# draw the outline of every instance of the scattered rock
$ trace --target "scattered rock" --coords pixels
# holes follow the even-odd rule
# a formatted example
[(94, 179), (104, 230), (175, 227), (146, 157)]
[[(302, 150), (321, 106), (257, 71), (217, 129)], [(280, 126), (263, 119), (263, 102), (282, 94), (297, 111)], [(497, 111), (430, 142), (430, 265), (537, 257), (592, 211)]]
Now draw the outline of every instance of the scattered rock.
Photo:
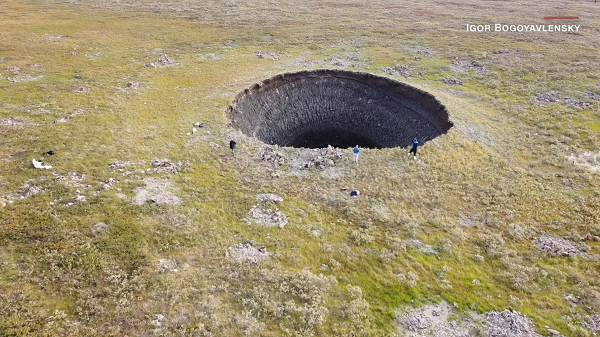
[(481, 283), (481, 281), (476, 279), (475, 278), (472, 282), (472, 284), (476, 285), (480, 285)]
[(207, 53), (205, 54), (200, 56), (200, 58), (210, 60), (221, 60), (225, 58), (224, 54), (214, 53)]
[(278, 227), (283, 229), (288, 222), (289, 217), (279, 210), (264, 209), (254, 206), (250, 209), (248, 218), (245, 220), (252, 223), (267, 227)]
[(9, 117), (5, 119), (0, 119), (0, 126), (11, 127), (16, 128), (20, 128), (28, 125), (31, 123), (23, 118), (17, 117)]
[(156, 314), (155, 317), (155, 319), (151, 321), (151, 324), (157, 327), (161, 327), (164, 319), (165, 318), (163, 314)]
[(475, 227), (476, 224), (474, 219), (470, 217), (464, 216), (459, 219), (459, 223), (461, 226), (468, 227)]
[(294, 163), (294, 166), (300, 168), (307, 168), (314, 167), (323, 168), (335, 166), (335, 162), (343, 157), (342, 151), (329, 145), (327, 148), (307, 149), (302, 148), (297, 151), (296, 156)]
[(485, 315), (486, 324), (488, 335), (488, 337), (542, 337), (541, 335), (537, 334), (532, 320), (518, 312), (509, 310), (505, 310), (501, 312), (493, 311)]
[(596, 314), (588, 316), (587, 316), (585, 321), (583, 323), (589, 330), (593, 332), (600, 331), (600, 314)]
[(74, 118), (71, 116), (66, 116), (52, 122), (52, 124), (58, 124), (67, 123), (73, 120)]
[(91, 89), (86, 87), (80, 86), (74, 90), (72, 91), (75, 93), (86, 93), (91, 91)]
[(176, 62), (166, 54), (162, 54), (157, 61), (144, 65), (144, 68), (170, 68), (177, 64), (176, 63)]
[(277, 204), (283, 202), (284, 198), (280, 196), (272, 193), (267, 193), (265, 194), (261, 194), (257, 195), (257, 201), (260, 203), (266, 203)]
[(26, 74), (20, 74), (15, 77), (7, 77), (7, 80), (11, 83), (17, 83), (30, 81), (39, 80), (45, 77), (43, 75), (33, 76)]
[(415, 69), (415, 67), (410, 65), (396, 65), (392, 67), (383, 67), (381, 71), (389, 75), (400, 75), (407, 78), (411, 77), (412, 73)]
[(596, 101), (600, 101), (600, 94), (598, 94), (591, 92), (586, 92), (588, 95), (589, 99)]
[(132, 90), (139, 90), (140, 88), (140, 83), (138, 82), (131, 81), (127, 83), (126, 88)]
[(119, 182), (117, 180), (113, 178), (109, 178), (103, 183), (102, 188), (104, 190), (109, 190), (113, 188), (114, 184), (115, 184)]
[(306, 57), (297, 57), (292, 63), (294, 66), (303, 67), (309, 68), (314, 66), (319, 63), (318, 61), (305, 58)]
[(411, 247), (416, 250), (425, 254), (438, 255), (440, 250), (440, 247), (435, 246), (428, 244), (425, 243), (417, 239), (409, 238), (410, 239), (405, 239), (406, 243)]
[(6, 70), (14, 73), (19, 73), (21, 70), (22, 69), (16, 66), (10, 66), (6, 68)]
[(581, 237), (581, 241), (600, 241), (600, 236), (596, 236), (591, 234), (592, 233), (588, 233)]
[(255, 51), (254, 55), (258, 58), (264, 59), (268, 59), (276, 61), (282, 59), (282, 55), (272, 52), (269, 52)]
[(596, 153), (587, 151), (579, 154), (571, 154), (568, 158), (569, 161), (573, 162), (575, 165), (584, 167), (592, 171), (600, 171), (600, 152)]
[(182, 205), (182, 200), (170, 191), (173, 189), (172, 184), (169, 180), (164, 179), (144, 178), (145, 188), (140, 187), (134, 190), (135, 196), (131, 202), (135, 205), (142, 205), (150, 201), (160, 204), (175, 205)]
[(109, 224), (108, 224), (104, 222), (99, 222), (90, 227), (93, 234), (97, 234), (101, 233), (105, 231), (109, 228)]
[(581, 101), (576, 100), (567, 96), (558, 93), (552, 91), (543, 94), (537, 93), (533, 100), (538, 104), (544, 106), (550, 103), (558, 103), (563, 105), (577, 108), (582, 109), (591, 109), (592, 105), (588, 103)]
[(463, 81), (460, 80), (456, 78), (445, 78), (441, 81), (445, 84), (453, 86), (464, 85)]
[(283, 165), (285, 162), (285, 155), (282, 153), (277, 151), (277, 146), (268, 145), (264, 145), (259, 148), (257, 155), (259, 160), (265, 161), (271, 164), (276, 167)]
[(179, 271), (175, 268), (177, 267), (177, 262), (173, 259), (160, 259), (158, 262), (158, 266), (156, 270), (157, 273), (175, 272)]
[(366, 66), (368, 62), (359, 58), (355, 57), (345, 57), (333, 56), (330, 58), (328, 58), (324, 60), (324, 62), (330, 65), (345, 68), (349, 67), (354, 68), (359, 68), (364, 67)]
[(254, 242), (250, 240), (244, 244), (240, 243), (235, 246), (229, 247), (227, 251), (227, 256), (231, 256), (236, 260), (242, 262), (247, 261), (253, 264), (257, 264), (261, 261), (266, 259), (269, 255), (265, 247), (260, 247), (258, 248), (254, 246)]
[(477, 335), (476, 333), (478, 325), (470, 318), (463, 319), (460, 323), (451, 319), (451, 314), (454, 312), (452, 308), (447, 302), (443, 301), (441, 303), (428, 305), (420, 308), (409, 309), (402, 311), (396, 312), (396, 320), (399, 324), (399, 327), (404, 336), (411, 337), (428, 337), (432, 336), (441, 337), (468, 337)]
[(579, 255), (590, 249), (583, 244), (578, 246), (574, 242), (558, 237), (552, 237), (544, 234), (540, 237), (534, 240), (534, 244), (543, 252), (551, 257), (574, 256)]
[(482, 75), (488, 75), (492, 73), (483, 65), (476, 61), (466, 61), (459, 58), (454, 61), (451, 67), (454, 71), (463, 72), (471, 70), (477, 74)]
[(166, 159), (154, 159), (149, 163), (156, 168), (146, 170), (146, 174), (159, 173), (167, 173), (176, 174), (184, 167), (190, 166), (181, 162), (173, 163)]

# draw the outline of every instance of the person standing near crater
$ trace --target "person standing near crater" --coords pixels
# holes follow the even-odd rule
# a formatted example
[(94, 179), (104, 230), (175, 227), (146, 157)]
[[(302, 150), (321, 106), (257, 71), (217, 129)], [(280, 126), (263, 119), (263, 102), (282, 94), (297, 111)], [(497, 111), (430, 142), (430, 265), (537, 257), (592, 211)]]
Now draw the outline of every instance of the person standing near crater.
[(233, 140), (231, 140), (229, 146), (232, 151), (233, 156), (235, 156), (236, 142)]
[(408, 154), (410, 155), (411, 153), (414, 154), (414, 158), (416, 161), (418, 142), (416, 138), (413, 138), (412, 141), (412, 147)]
[(359, 147), (357, 144), (353, 149), (353, 161), (357, 163), (358, 163), (358, 159), (360, 151)]

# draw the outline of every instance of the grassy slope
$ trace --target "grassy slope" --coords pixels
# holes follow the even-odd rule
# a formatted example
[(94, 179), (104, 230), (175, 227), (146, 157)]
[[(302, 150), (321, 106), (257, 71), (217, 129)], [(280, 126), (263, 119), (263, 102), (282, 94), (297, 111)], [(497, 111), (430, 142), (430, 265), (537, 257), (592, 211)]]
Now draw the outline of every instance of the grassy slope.
[[(273, 6), (268, 1), (249, 4), (207, 2), (205, 9), (173, 14), (128, 11), (115, 2), (105, 2), (107, 9), (8, 1), (2, 3), (0, 75), (14, 76), (5, 68), (16, 65), (32, 76), (45, 75), (41, 80), (16, 83), (0, 80), (0, 118), (23, 117), (40, 126), (23, 129), (1, 127), (0, 184), (7, 195), (18, 190), (27, 180), (46, 175), (45, 192), (0, 208), (0, 333), (9, 335), (46, 334), (175, 334), (238, 335), (243, 331), (270, 336), (292, 331), (300, 335), (392, 334), (395, 309), (407, 305), (444, 299), (481, 312), (512, 307), (534, 318), (539, 328), (548, 325), (568, 335), (587, 334), (580, 324), (580, 316), (600, 309), (598, 262), (581, 258), (549, 259), (531, 245), (531, 234), (517, 240), (508, 225), (574, 238), (589, 232), (599, 236), (599, 176), (566, 162), (570, 153), (598, 149), (598, 102), (584, 112), (558, 105), (539, 107), (529, 100), (536, 93), (554, 90), (581, 100), (585, 91), (598, 91), (597, 20), (584, 21), (587, 31), (577, 35), (484, 35), (463, 32), (464, 11), (479, 19), (495, 19), (474, 2), (449, 11), (443, 4), (427, 4), (428, 11), (412, 11), (410, 3), (393, 9), (374, 3), (365, 11), (358, 2), (343, 6), (328, 2)], [(252, 83), (284, 71), (299, 70), (291, 63), (298, 55), (319, 61), (335, 55), (353, 56), (370, 61), (362, 70), (381, 74), (381, 66), (412, 63), (422, 75), (402, 80), (430, 91), (447, 106), (453, 119), (486, 136), (487, 142), (456, 129), (422, 147), (422, 165), (413, 162), (402, 149), (364, 150), (361, 164), (355, 167), (347, 156), (338, 165), (345, 173), (340, 180), (323, 178), (319, 169), (297, 177), (288, 175), (289, 164), (281, 169), (282, 178), (270, 179), (272, 168), (253, 159), (260, 143), (243, 137), (237, 159), (227, 157), (226, 142), (234, 132), (228, 129), (224, 112), (233, 95)], [(109, 176), (121, 181), (114, 187), (131, 197), (145, 174), (122, 175), (107, 168), (114, 160), (147, 162), (156, 157), (190, 162), (190, 171), (169, 177), (186, 203), (182, 207), (134, 206), (116, 197), (117, 189), (92, 195)], [(292, 218), (285, 230), (249, 226), (243, 220), (259, 192), (276, 192), (287, 198), (279, 208)], [(50, 148), (58, 153), (47, 160), (59, 176), (74, 171), (86, 174), (86, 202), (67, 207), (50, 201), (74, 198), (76, 188), (54, 180), (51, 172), (31, 170), (29, 160)], [(259, 266), (240, 265), (225, 257), (226, 248), (250, 238), (267, 247), (273, 258)], [(410, 236), (445, 248), (438, 258), (393, 245), (392, 239)], [(495, 73), (489, 76), (453, 72), (450, 66), (457, 56), (479, 61)], [(177, 259), (179, 273), (155, 274), (160, 258)], [(142, 68), (165, 52), (178, 63), (172, 68)], [(255, 58), (254, 50), (285, 51), (291, 56), (278, 61)], [(574, 308), (561, 298), (567, 292), (585, 297), (586, 305)], [(112, 224), (108, 233), (92, 235), (88, 227), (100, 220)], [(437, 50), (435, 59), (412, 60), (423, 46)], [(339, 190), (340, 186), (362, 190), (361, 199), (349, 200)], [(467, 85), (451, 89), (441, 83), (444, 77), (459, 77)], [(51, 124), (78, 109), (87, 111), (69, 123)], [(195, 136), (185, 136), (196, 120), (208, 125)], [(129, 80), (142, 83), (140, 91), (122, 91)], [(476, 220), (474, 229), (458, 225), (463, 215)], [(160, 312), (167, 318), (160, 329), (149, 323)], [(325, 229), (320, 238), (311, 237), (307, 224)], [(498, 49), (519, 50), (519, 56), (493, 54)], [(382, 255), (395, 249), (399, 255), (384, 264)], [(539, 9), (527, 8), (519, 15), (539, 17)], [(88, 94), (72, 93), (79, 85), (92, 88)], [(591, 4), (580, 4), (579, 13), (591, 13)], [(206, 59), (208, 53), (224, 54), (221, 60)], [(402, 279), (413, 274), (419, 276), (414, 285)], [(591, 242), (591, 254), (597, 254), (598, 243)], [(261, 17), (262, 24), (250, 25), (253, 17)], [(473, 278), (483, 281), (481, 287), (470, 284)], [(486, 261), (475, 261), (474, 254), (484, 255)], [(445, 281), (438, 276), (447, 267)], [(335, 267), (323, 271), (322, 263)]]

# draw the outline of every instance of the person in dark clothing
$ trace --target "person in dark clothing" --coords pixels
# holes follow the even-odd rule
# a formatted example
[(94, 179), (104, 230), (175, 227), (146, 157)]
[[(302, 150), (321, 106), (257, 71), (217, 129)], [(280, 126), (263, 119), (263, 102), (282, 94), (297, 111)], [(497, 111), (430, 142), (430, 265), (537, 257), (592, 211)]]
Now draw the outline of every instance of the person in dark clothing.
[(231, 140), (230, 143), (230, 148), (232, 151), (233, 156), (235, 156), (236, 142), (233, 140)]
[(408, 154), (410, 155), (411, 153), (414, 154), (414, 158), (416, 161), (417, 152), (418, 142), (416, 138), (413, 138), (412, 143), (412, 147)]

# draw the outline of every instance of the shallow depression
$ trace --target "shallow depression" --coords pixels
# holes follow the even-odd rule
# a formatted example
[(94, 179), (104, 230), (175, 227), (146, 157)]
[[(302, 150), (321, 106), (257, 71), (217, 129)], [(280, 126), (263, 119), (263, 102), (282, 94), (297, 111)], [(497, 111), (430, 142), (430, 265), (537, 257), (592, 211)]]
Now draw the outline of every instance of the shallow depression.
[(416, 138), (423, 143), (445, 133), (453, 126), (446, 109), (434, 96), (421, 90), (391, 79), (366, 73), (337, 70), (316, 70), (281, 74), (254, 85), (240, 93), (228, 109), (228, 115), (233, 126), (249, 136), (254, 136), (265, 143), (296, 147), (315, 148), (331, 146), (346, 148), (356, 145), (371, 148), (385, 148), (410, 145), (412, 138)]

